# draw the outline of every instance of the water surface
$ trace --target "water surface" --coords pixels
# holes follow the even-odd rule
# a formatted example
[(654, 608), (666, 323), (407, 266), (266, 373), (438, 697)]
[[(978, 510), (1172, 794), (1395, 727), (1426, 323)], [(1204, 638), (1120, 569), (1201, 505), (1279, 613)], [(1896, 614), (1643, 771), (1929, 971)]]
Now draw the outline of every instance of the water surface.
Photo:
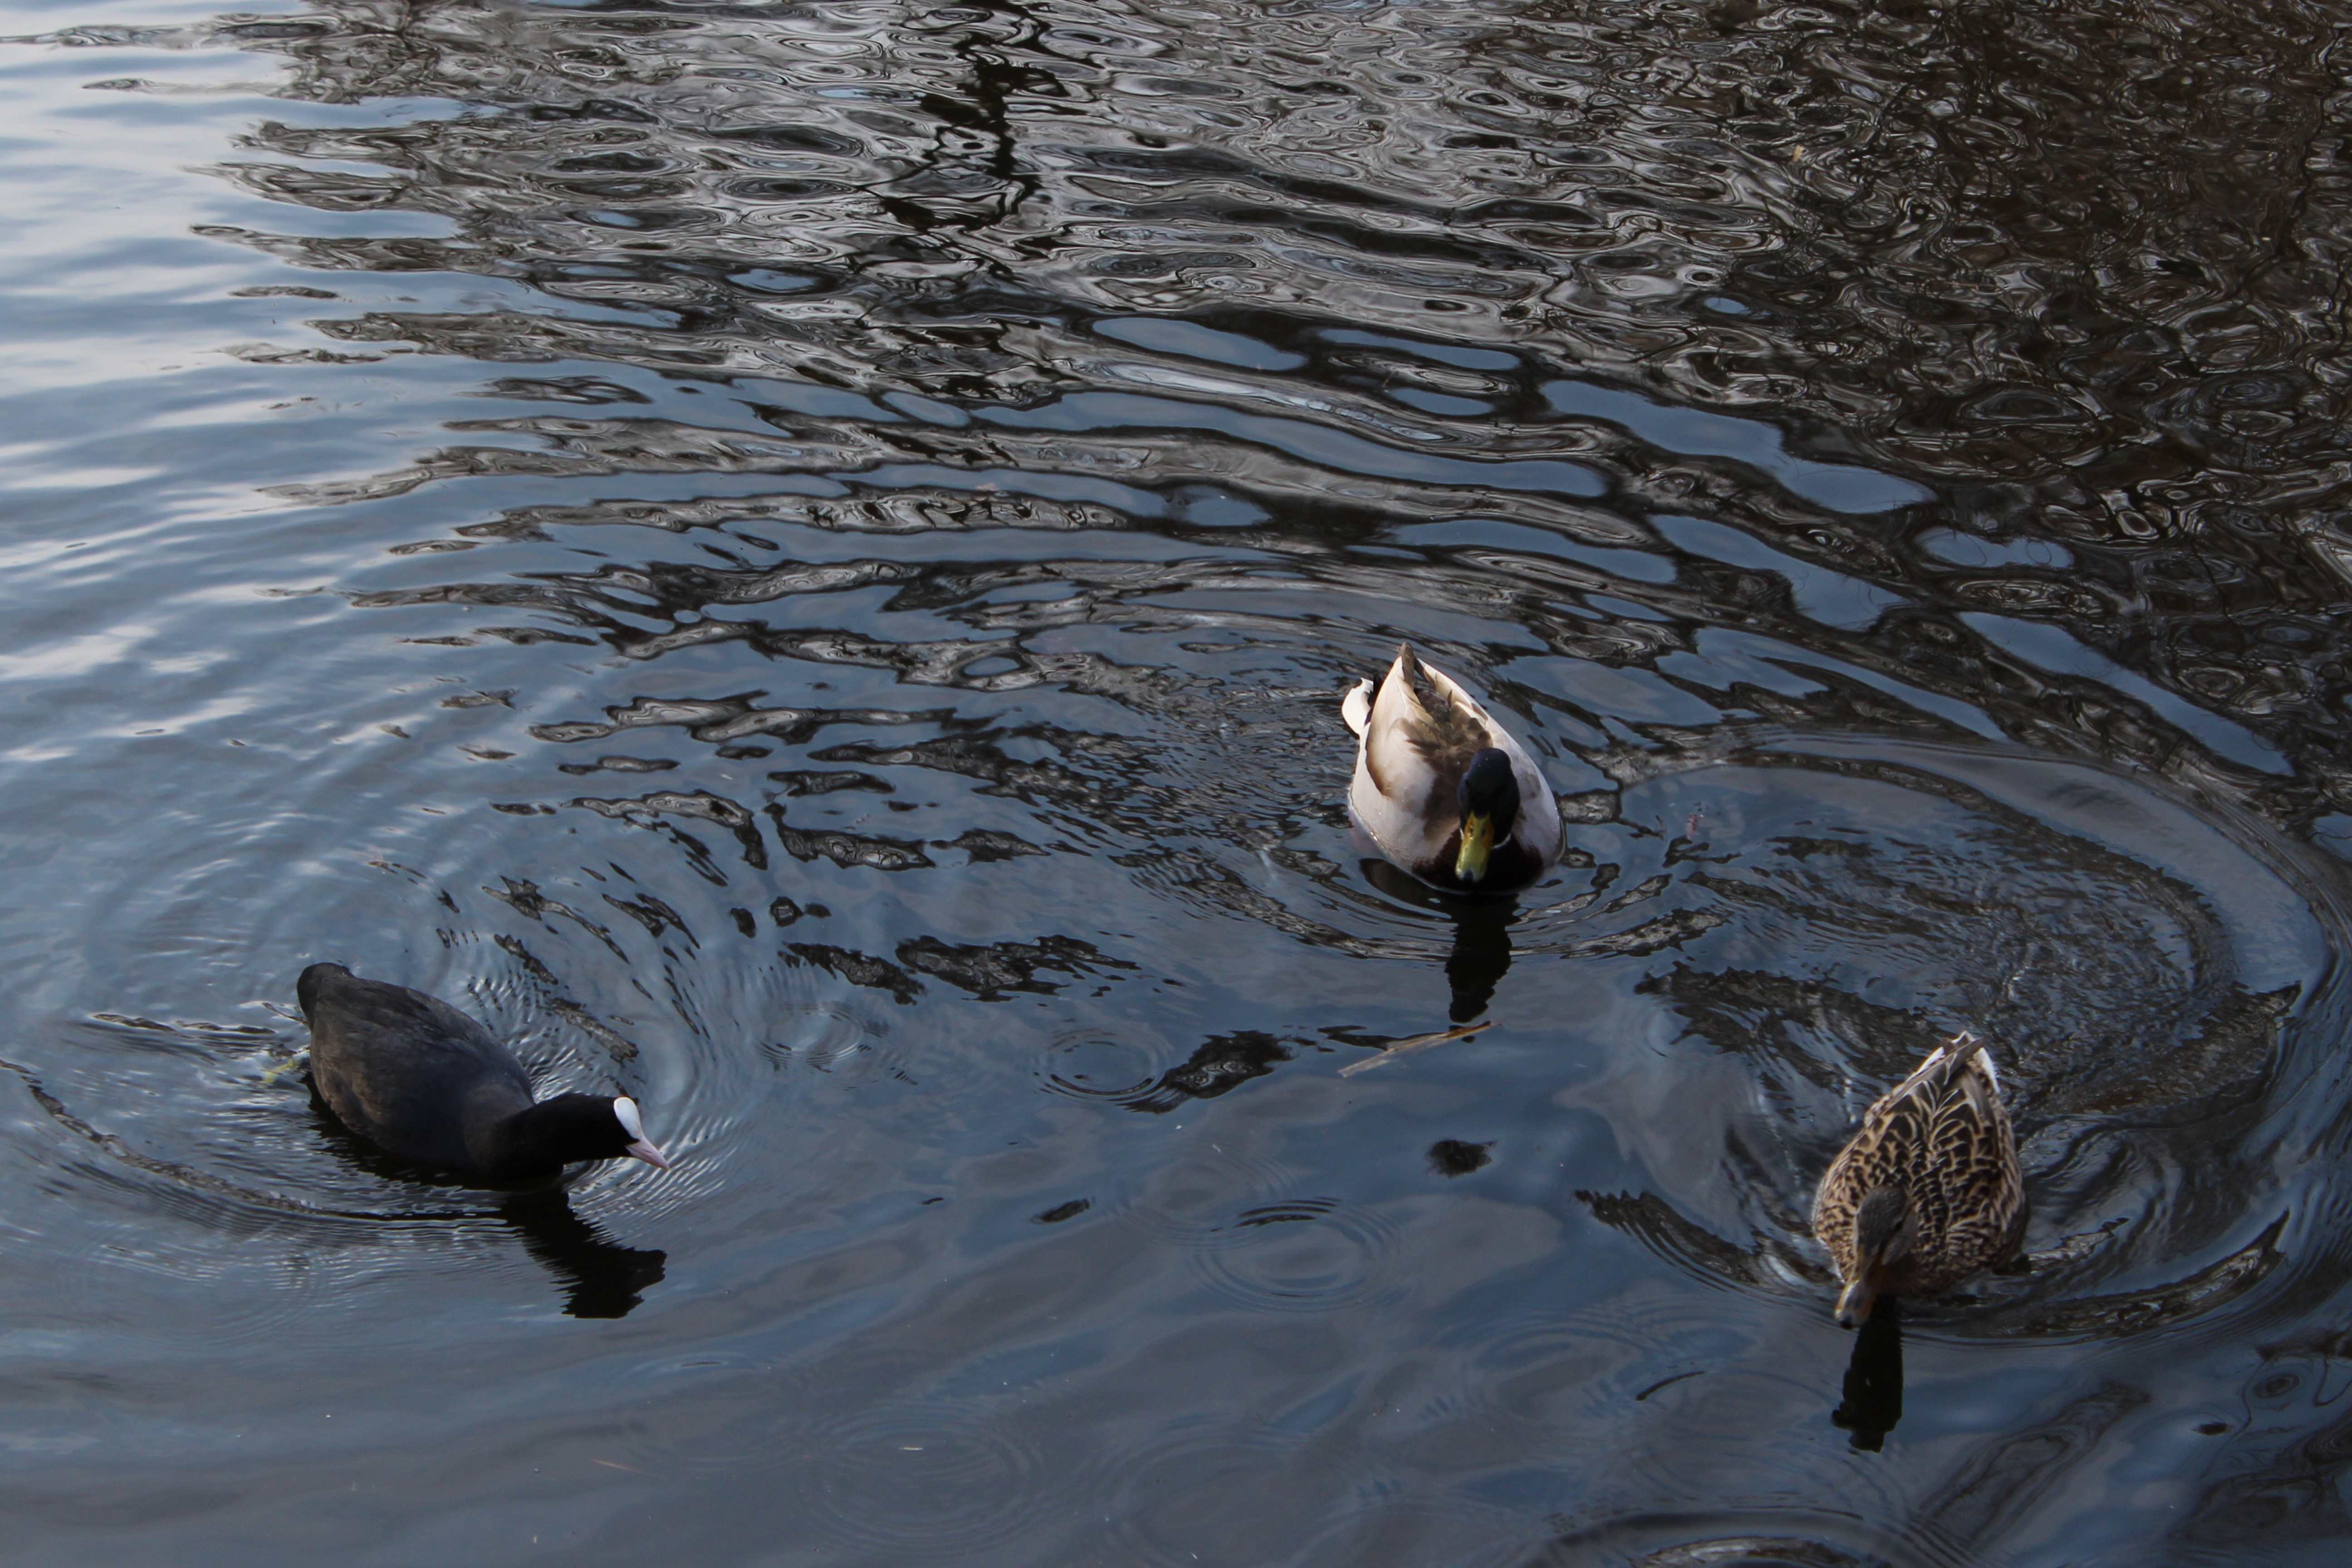
[[(344, 3), (222, 14), (184, 0), (0, 3), (0, 768), (14, 895), (0, 920), (0, 1436), (14, 1561), (1486, 1565), (2323, 1563), (2352, 1538), (2347, 1032), (2352, 933), (2345, 61), (2341, 9), (2284, 4), (604, 5)], [(303, 1089), (293, 976), (322, 957), (446, 994), (513, 1037), (546, 1088), (625, 1088), (678, 1167), (594, 1170), (518, 1203), (392, 1166), (336, 1131)], [(1858, 1109), (1942, 1034), (1970, 1026), (2002, 1053), (2035, 1204), (2025, 1264), (1865, 1342), (1835, 1329), (1809, 1194)], [(1568, 863), (1513, 908), (1449, 906), (1350, 853), (1338, 692), (1404, 637), (1492, 699), (1540, 757), (1570, 819)], [(1491, 1028), (1340, 1076), (1383, 1045), (1484, 1016)]]

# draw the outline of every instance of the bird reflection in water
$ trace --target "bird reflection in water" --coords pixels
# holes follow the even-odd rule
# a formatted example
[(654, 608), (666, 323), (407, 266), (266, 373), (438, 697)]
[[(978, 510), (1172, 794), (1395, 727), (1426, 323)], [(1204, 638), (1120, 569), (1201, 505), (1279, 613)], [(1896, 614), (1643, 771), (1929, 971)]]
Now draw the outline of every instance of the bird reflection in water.
[(553, 1187), (513, 1194), (500, 1205), (499, 1216), (517, 1232), (528, 1251), (550, 1271), (567, 1293), (564, 1312), (579, 1319), (618, 1319), (641, 1303), (643, 1291), (664, 1279), (667, 1253), (661, 1250), (631, 1248), (609, 1241), (597, 1227), (572, 1211), (567, 1193)]
[[(513, 1229), (531, 1257), (546, 1268), (565, 1292), (565, 1314), (583, 1319), (617, 1319), (641, 1304), (643, 1292), (664, 1279), (667, 1256), (664, 1250), (631, 1248), (615, 1244), (572, 1209), (569, 1192), (561, 1184), (537, 1184), (499, 1191), (494, 1210), (471, 1209), (468, 1217), (496, 1217)], [(348, 1163), (385, 1181), (482, 1192), (443, 1173), (412, 1165), (387, 1154), (347, 1131), (312, 1087), (311, 1106), (321, 1142)]]
[(1509, 969), (1512, 955), (1508, 930), (1517, 912), (1517, 900), (1507, 897), (1486, 898), (1453, 896), (1436, 891), (1385, 860), (1369, 859), (1362, 862), (1362, 874), (1380, 892), (1416, 907), (1442, 913), (1453, 922), (1455, 936), (1444, 967), (1451, 992), (1448, 1021), (1458, 1026), (1475, 1019), (1486, 1010), (1499, 984)]
[(1851, 1433), (1851, 1447), (1860, 1451), (1877, 1451), (1901, 1417), (1903, 1409), (1903, 1380), (1898, 1302), (1889, 1298), (1879, 1302), (1871, 1316), (1860, 1325), (1843, 1383), (1842, 1402), (1832, 1416), (1834, 1425)]

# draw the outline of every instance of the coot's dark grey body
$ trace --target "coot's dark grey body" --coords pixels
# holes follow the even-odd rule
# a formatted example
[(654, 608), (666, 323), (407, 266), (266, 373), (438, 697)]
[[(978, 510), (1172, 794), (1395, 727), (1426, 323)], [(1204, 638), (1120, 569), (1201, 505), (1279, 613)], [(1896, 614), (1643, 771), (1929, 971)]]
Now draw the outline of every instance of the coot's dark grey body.
[(550, 1177), (570, 1162), (634, 1155), (661, 1166), (668, 1163), (643, 1133), (633, 1100), (569, 1093), (534, 1104), (529, 1077), (510, 1051), (474, 1019), (424, 992), (353, 975), (341, 964), (320, 963), (308, 967), (298, 980), (298, 995), (311, 1033), (310, 1074), (321, 1098), (348, 1129), (404, 1159), (503, 1183)]

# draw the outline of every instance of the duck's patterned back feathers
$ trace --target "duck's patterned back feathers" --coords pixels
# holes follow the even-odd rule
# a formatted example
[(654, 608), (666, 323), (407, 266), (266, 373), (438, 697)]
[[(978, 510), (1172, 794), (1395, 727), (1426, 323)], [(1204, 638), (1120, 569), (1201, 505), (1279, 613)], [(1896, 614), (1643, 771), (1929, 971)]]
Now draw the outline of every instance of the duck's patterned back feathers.
[(1487, 715), (1447, 678), (1424, 667), (1406, 647), (1401, 653), (1419, 710), (1408, 730), (1408, 737), (1433, 769), (1454, 777), (1467, 770), (1478, 752), (1495, 747), (1498, 730)]
[(1864, 1195), (1882, 1184), (1904, 1191), (1916, 1222), (1916, 1237), (1893, 1293), (1928, 1296), (1942, 1293), (2004, 1258), (2018, 1241), (2025, 1209), (2012, 1129), (1983, 1042), (1965, 1033), (1928, 1055), (1918, 1068), (1869, 1107), (1856, 1133), (1833, 1161), (1816, 1194), (1815, 1232), (1848, 1282), (1856, 1275), (1852, 1221)]
[[(1382, 697), (1395, 697), (1390, 721), (1433, 775), (1440, 779), (1459, 779), (1480, 751), (1497, 746), (1499, 730), (1476, 702), (1447, 676), (1421, 662), (1409, 645), (1401, 645), (1397, 658), (1374, 700), (1374, 713), (1381, 712)], [(1433, 828), (1451, 829), (1458, 819), (1458, 806), (1450, 791), (1432, 788), (1418, 804), (1423, 819)], [(1373, 760), (1377, 783), (1381, 771), (1376, 754)]]

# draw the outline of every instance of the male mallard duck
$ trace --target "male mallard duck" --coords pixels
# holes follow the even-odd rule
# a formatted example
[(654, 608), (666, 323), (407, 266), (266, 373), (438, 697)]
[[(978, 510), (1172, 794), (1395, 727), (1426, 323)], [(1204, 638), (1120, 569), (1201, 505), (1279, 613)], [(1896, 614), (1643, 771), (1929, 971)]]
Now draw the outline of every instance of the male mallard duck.
[(1432, 886), (1452, 892), (1506, 893), (1526, 888), (1558, 862), (1562, 849), (1562, 827), (1557, 804), (1533, 758), (1462, 687), (1402, 645), (1381, 684), (1360, 679), (1343, 700), (1343, 717), (1360, 742), (1349, 803), (1351, 820), (1386, 859)]
[(1867, 1109), (1859, 1130), (1831, 1163), (1816, 1193), (1813, 1221), (1815, 1235), (1833, 1258), (1843, 1285), (1835, 1310), (1841, 1326), (1855, 1327), (1868, 1319), (1878, 1296), (1936, 1296), (2008, 1258), (2019, 1244), (2025, 1218), (2021, 1172), (1994, 1063), (1980, 1039), (1964, 1030)]

